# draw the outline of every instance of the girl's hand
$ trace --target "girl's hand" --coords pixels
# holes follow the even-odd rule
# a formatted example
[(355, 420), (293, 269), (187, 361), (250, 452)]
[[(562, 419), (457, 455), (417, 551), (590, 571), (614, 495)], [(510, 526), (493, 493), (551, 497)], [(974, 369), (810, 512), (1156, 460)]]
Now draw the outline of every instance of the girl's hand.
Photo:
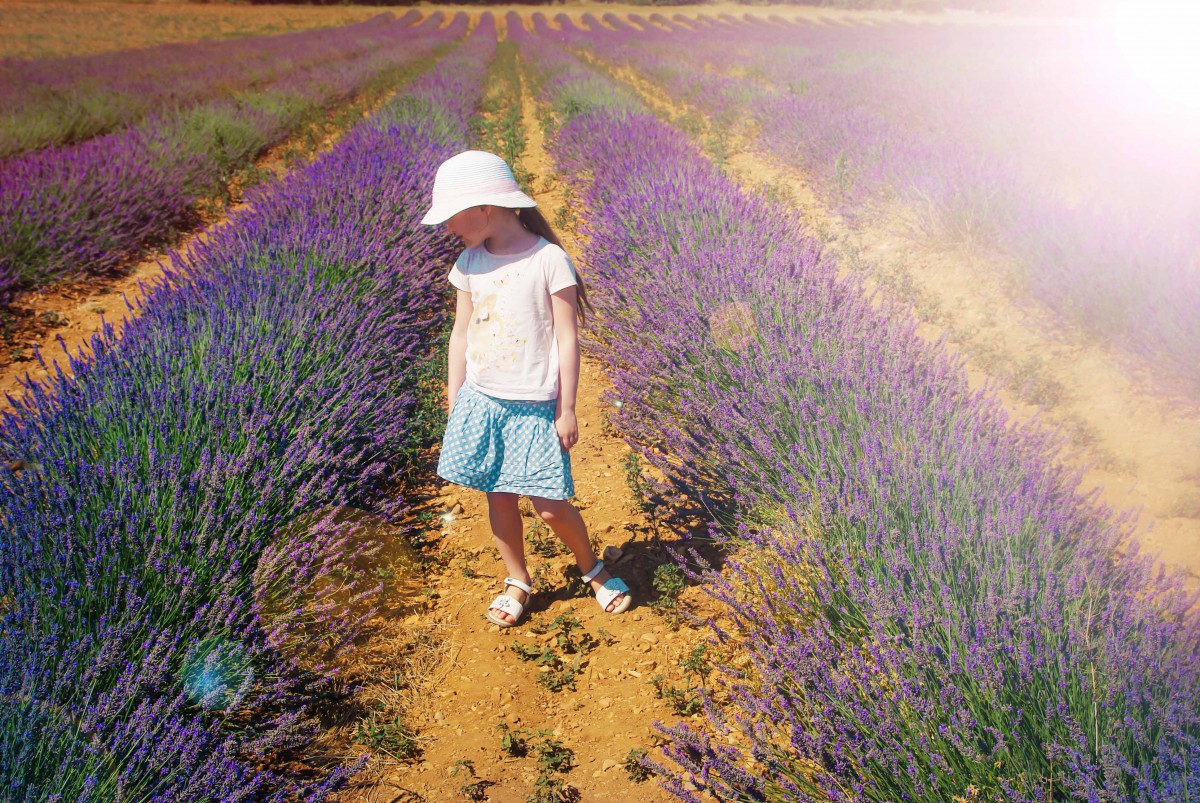
[(578, 426), (576, 416), (573, 411), (563, 411), (555, 418), (555, 426), (559, 436), (561, 451), (568, 452), (578, 439)]

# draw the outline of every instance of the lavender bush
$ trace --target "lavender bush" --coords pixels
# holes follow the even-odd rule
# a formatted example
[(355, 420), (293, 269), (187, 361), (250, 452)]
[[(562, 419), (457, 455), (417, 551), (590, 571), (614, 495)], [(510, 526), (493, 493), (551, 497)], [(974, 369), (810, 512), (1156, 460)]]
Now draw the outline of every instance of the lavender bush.
[(110, 328), (91, 342), (91, 356), (71, 359), (72, 376), (33, 386), (0, 430), (0, 453), (24, 467), (0, 469), (0, 778), (6, 800), (321, 800), (355, 767), (315, 765), (307, 776), (262, 769), (283, 750), (305, 747), (315, 734), (308, 707), (335, 692), (329, 661), (347, 646), (370, 607), (361, 561), (374, 547), (353, 521), (365, 515), (388, 517), (405, 505), (388, 493), (388, 483), (405, 469), (423, 433), (415, 384), (444, 313), (441, 278), (454, 249), (444, 236), (418, 223), (437, 162), (466, 145), (467, 123), (495, 43), (495, 28), (485, 21), (461, 50), (411, 86), (409, 94), (351, 131), (335, 148), (278, 186), (261, 190), (251, 206), (187, 259), (174, 258), (165, 285), (153, 291), (117, 340)]
[(1108, 344), (1140, 368), (1147, 363), (1184, 388), (1200, 386), (1200, 279), (1194, 269), (1200, 242), (1193, 220), (1200, 205), (1196, 119), (1161, 99), (1126, 68), (1108, 29), (1095, 25), (950, 24), (830, 25), (810, 23), (768, 26), (725, 18), (691, 32), (576, 30), (570, 41), (614, 62), (635, 66), (653, 81), (723, 124), (740, 117), (754, 122), (757, 148), (772, 158), (805, 171), (826, 202), (854, 221), (899, 213), (920, 230), (953, 241), (965, 241), (1013, 263), (1016, 277), (1052, 323), (1079, 328)]
[(49, 148), (0, 163), (0, 291), (85, 273), (102, 274), (122, 264), (181, 227), (193, 216), (196, 199), (215, 192), (238, 166), (244, 165), (267, 147), (282, 140), (319, 109), (347, 100), (381, 77), (395, 82), (407, 65), (432, 54), (436, 47), (463, 36), (468, 21), (464, 14), (441, 30), (395, 24), (380, 30), (391, 43), (351, 59), (301, 70), (236, 100), (218, 100), (126, 130), (62, 148)]
[[(71, 143), (135, 123), (147, 116), (170, 109), (182, 109), (202, 101), (263, 85), (294, 71), (345, 59), (388, 44), (392, 37), (392, 14), (381, 14), (361, 23), (271, 36), (240, 37), (229, 40), (166, 45), (84, 57), (65, 57), (30, 60), (0, 59), (0, 158), (31, 149)], [(400, 25), (412, 25), (420, 16), (412, 9), (399, 20)]]
[[(720, 521), (735, 532), (725, 574), (705, 573), (712, 594), (725, 604), (732, 625), (715, 633), (733, 659), (726, 665), (728, 708), (708, 700), (708, 726), (675, 725), (667, 752), (684, 771), (665, 775), (668, 788), (682, 799), (765, 800), (1186, 800), (1200, 795), (1200, 613), (1181, 576), (1162, 573), (1129, 542), (1130, 522), (1077, 491), (1079, 477), (1059, 463), (1057, 439), (1037, 426), (1012, 424), (993, 394), (969, 392), (961, 366), (919, 338), (906, 310), (872, 302), (779, 207), (738, 190), (674, 130), (651, 117), (603, 103), (573, 112), (552, 143), (557, 163), (588, 211), (585, 257), (602, 315), (595, 334), (621, 404), (612, 420), (676, 485), (720, 512)], [(525, 55), (543, 77), (547, 104), (581, 67), (540, 40)]]

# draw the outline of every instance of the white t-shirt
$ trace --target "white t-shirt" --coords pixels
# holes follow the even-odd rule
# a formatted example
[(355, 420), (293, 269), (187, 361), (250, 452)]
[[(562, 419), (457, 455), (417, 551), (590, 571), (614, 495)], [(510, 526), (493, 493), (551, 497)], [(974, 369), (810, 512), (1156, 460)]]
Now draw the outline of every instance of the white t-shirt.
[(577, 284), (574, 265), (563, 249), (540, 237), (535, 245), (519, 254), (493, 255), (482, 245), (466, 249), (456, 261), (448, 276), (451, 285), (472, 295), (473, 313), (468, 329), (466, 356), (466, 380), (482, 392), (503, 399), (538, 400), (556, 400), (559, 390), (559, 366), (558, 345), (553, 326), (551, 294)]

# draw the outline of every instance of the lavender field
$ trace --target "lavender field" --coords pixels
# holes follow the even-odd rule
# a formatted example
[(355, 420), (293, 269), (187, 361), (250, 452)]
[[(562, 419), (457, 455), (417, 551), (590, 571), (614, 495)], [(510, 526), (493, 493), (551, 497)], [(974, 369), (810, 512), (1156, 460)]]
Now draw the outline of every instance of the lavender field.
[[(0, 294), (73, 275), (107, 273), (187, 223), (197, 200), (220, 190), (232, 172), (298, 128), (315, 111), (349, 100), (373, 82), (395, 80), (400, 69), (432, 54), (436, 47), (465, 33), (465, 15), (455, 25), (438, 28), (438, 18), (413, 28), (411, 18), (364, 23), (365, 30), (325, 32), (320, 40), (327, 52), (280, 72), (268, 81), (241, 59), (231, 71), (228, 52), (191, 54), (197, 63), (142, 64), (147, 55), (103, 66), (118, 76), (137, 75), (141, 82), (112, 78), (102, 90), (95, 85), (105, 81), (105, 71), (78, 65), (18, 68), (15, 84), (23, 89), (5, 100), (14, 108), (13, 130), (30, 131), (28, 116), (34, 112), (49, 116), (60, 129), (51, 136), (62, 138), (82, 133), (64, 128), (77, 122), (39, 100), (38, 86), (57, 103), (69, 103), (79, 93), (92, 98), (119, 122), (137, 122), (116, 132), (64, 145), (31, 150), (0, 160)], [(204, 83), (191, 89), (201, 97), (231, 83), (229, 72), (239, 81), (259, 84), (249, 92), (185, 106), (166, 93), (192, 81)], [(140, 121), (122, 100), (134, 97), (143, 108), (167, 110)], [(274, 45), (292, 51), (307, 44), (288, 40)]]
[(1200, 110), (1171, 96), (1161, 97), (1121, 60), (1120, 41), (1103, 25), (953, 24), (934, 22), (873, 26), (751, 23), (734, 19), (712, 20), (687, 35), (688, 47), (670, 46), (685, 24), (662, 18), (662, 24), (582, 31), (567, 25), (566, 40), (614, 64), (629, 64), (666, 91), (728, 126), (750, 125), (758, 149), (810, 177), (826, 203), (852, 219), (900, 213), (912, 219), (922, 235), (970, 242), (1008, 258), (1028, 300), (1050, 310), (1049, 322), (1076, 326), (1128, 353), (1132, 361), (1151, 364), (1182, 379), (1190, 391), (1200, 386), (1200, 281), (1196, 222), (1200, 203)]
[[(357, 543), (330, 511), (348, 507), (396, 516), (405, 500), (383, 492), (428, 438), (414, 385), (427, 357), (422, 346), (440, 326), (438, 273), (452, 251), (444, 236), (416, 225), (436, 161), (462, 148), (495, 37), (481, 24), (474, 34), (399, 97), (352, 131), (332, 152), (259, 197), (196, 256), (173, 262), (166, 283), (149, 296), (119, 340), (106, 331), (92, 340), (92, 357), (71, 362), (72, 377), (30, 388), (16, 415), (6, 416), (0, 442), (5, 454), (23, 456), (30, 468), (3, 476), (4, 536), (0, 543), (0, 598), (5, 601), (0, 640), (0, 773), (9, 799), (143, 800), (319, 799), (342, 783), (351, 766), (329, 766), (307, 783), (260, 767), (264, 758), (310, 743), (316, 730), (304, 713), (337, 677), (328, 660), (348, 645), (370, 605), (372, 586), (353, 563), (371, 544)], [(335, 638), (318, 650), (305, 634), (318, 623)]]
[[(586, 258), (607, 293), (601, 340), (622, 405), (614, 420), (635, 440), (665, 450), (646, 453), (679, 487), (728, 499), (742, 549), (722, 576), (704, 576), (730, 611), (733, 627), (717, 636), (751, 654), (753, 671), (733, 672), (730, 692), (740, 711), (709, 710), (717, 732), (680, 725), (669, 753), (687, 772), (668, 783), (686, 800), (703, 788), (721, 799), (1042, 800), (1049, 798), (1183, 800), (1196, 794), (1200, 619), (1180, 577), (1165, 579), (1135, 553), (1113, 561), (1122, 520), (1073, 490), (1078, 480), (1056, 463), (1054, 440), (1035, 428), (1012, 429), (994, 400), (967, 392), (955, 362), (917, 340), (902, 309), (871, 309), (856, 282), (839, 278), (817, 243), (785, 222), (786, 216), (728, 182), (688, 143), (565, 54), (531, 42), (527, 50), (550, 104), (566, 111), (556, 153), (562, 170), (586, 178), (578, 187), (588, 215)], [(720, 737), (739, 730), (749, 745), (738, 750)]]
[[(923, 322), (904, 299), (873, 291), (860, 268), (844, 263), (789, 198), (741, 183), (725, 161), (731, 140), (808, 181), (824, 210), (852, 228), (902, 216), (912, 238), (969, 246), (1010, 277), (1018, 302), (1047, 333), (1091, 337), (1154, 388), (1200, 388), (1200, 111), (1150, 91), (1110, 59), (1118, 43), (1097, 23), (931, 15), (834, 16), (682, 7), (635, 12), (573, 6), (564, 11), (410, 12), (328, 29), (83, 57), (1, 62), (0, 186), (0, 291), (7, 300), (78, 274), (113, 275), (164, 240), (224, 174), (293, 131), (311, 110), (342, 104), (373, 84), (394, 89), (312, 162), (252, 190), (248, 205), (188, 254), (171, 252), (164, 281), (58, 369), (39, 354), (46, 379), (25, 379), (0, 432), (0, 800), (380, 800), (378, 759), (413, 765), (446, 755), (441, 799), (489, 799), (484, 756), (438, 748), (423, 734), (398, 758), (394, 731), (359, 723), (354, 749), (331, 750), (322, 717), (363, 697), (341, 669), (379, 616), (382, 542), (345, 518), (348, 510), (412, 535), (418, 489), (435, 482), (429, 455), (441, 438), (441, 349), (451, 309), (444, 277), (459, 248), (444, 231), (419, 226), (436, 164), (468, 146), (502, 150), (569, 234), (596, 309), (585, 330), (587, 351), (605, 373), (605, 425), (627, 442), (632, 498), (677, 531), (679, 576), (704, 596), (706, 666), (686, 715), (642, 713), (651, 736), (625, 762), (625, 788), (604, 780), (613, 746), (596, 746), (593, 797), (661, 795), (688, 801), (1200, 801), (1200, 584), (1146, 549), (1135, 511), (1106, 503), (1060, 430), (1009, 410), (993, 384), (973, 388), (963, 356), (921, 333)], [(544, 744), (609, 704), (584, 696), (567, 715), (525, 698), (523, 734)], [(527, 801), (577, 800), (584, 775), (565, 786), (542, 773)], [(654, 639), (629, 637), (647, 652), (620, 657), (625, 669), (679, 661)], [(461, 664), (428, 706), (471, 686)], [(512, 675), (513, 648), (497, 652), (495, 675)], [(491, 728), (485, 712), (456, 731)]]

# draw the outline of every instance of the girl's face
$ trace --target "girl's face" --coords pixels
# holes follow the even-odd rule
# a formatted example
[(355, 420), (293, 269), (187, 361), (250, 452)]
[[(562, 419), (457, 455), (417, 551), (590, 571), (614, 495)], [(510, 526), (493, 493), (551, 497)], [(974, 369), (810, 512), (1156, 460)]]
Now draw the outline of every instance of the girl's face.
[(460, 211), (446, 221), (446, 225), (448, 232), (460, 238), (468, 248), (479, 245), (491, 234), (489, 226), (490, 222), (490, 216), (488, 208), (483, 206), (477, 206)]

